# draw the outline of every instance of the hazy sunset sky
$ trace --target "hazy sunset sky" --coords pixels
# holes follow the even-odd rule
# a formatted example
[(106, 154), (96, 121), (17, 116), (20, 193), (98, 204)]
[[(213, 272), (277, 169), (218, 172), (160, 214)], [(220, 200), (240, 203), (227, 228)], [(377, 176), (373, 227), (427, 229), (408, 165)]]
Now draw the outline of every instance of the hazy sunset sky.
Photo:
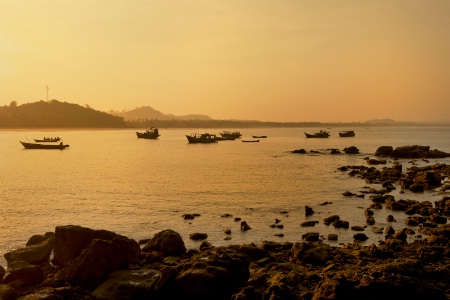
[(378, 1), (344, 0), (305, 1), (301, 0), (93, 0), (0, 0), (0, 105), (8, 105), (12, 100), (22, 104), (46, 99), (46, 86), (49, 86), (49, 99), (89, 106), (100, 111), (130, 109), (141, 106), (150, 106), (164, 113), (182, 115), (195, 113), (208, 115), (216, 119), (247, 119), (267, 121), (361, 121), (380, 118), (423, 121), (450, 120), (450, 0), (382, 0)]

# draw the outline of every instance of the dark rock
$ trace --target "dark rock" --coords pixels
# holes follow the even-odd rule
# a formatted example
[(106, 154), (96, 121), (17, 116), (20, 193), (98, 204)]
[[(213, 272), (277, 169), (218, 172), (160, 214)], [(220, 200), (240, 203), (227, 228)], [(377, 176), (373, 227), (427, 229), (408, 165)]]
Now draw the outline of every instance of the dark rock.
[(240, 253), (246, 255), (253, 261), (255, 261), (267, 256), (268, 254), (266, 250), (260, 247), (258, 247), (250, 245), (240, 245), (238, 249), (238, 253)]
[(302, 239), (306, 241), (318, 241), (320, 237), (319, 233), (315, 233), (315, 232), (313, 233), (307, 233), (302, 235)]
[(49, 236), (45, 239), (44, 239), (39, 243), (36, 242), (41, 239), (34, 238), (33, 243), (29, 243), (28, 242), (29, 246), (11, 251), (4, 254), (4, 256), (8, 263), (9, 264), (14, 261), (23, 261), (27, 262), (31, 264), (41, 264), (49, 261), (50, 256), (53, 249), (54, 243), (54, 236)]
[[(93, 290), (106, 279), (111, 272), (127, 268), (130, 263), (138, 262), (139, 253), (134, 246), (130, 245), (128, 238), (118, 237), (110, 241), (94, 239), (89, 245), (75, 260), (70, 261), (66, 269), (65, 280), (75, 285), (78, 285), (89, 290)], [(139, 250), (139, 245), (135, 242), (138, 250)]]
[(308, 221), (301, 223), (300, 226), (303, 227), (314, 227), (317, 223), (318, 225), (319, 221)]
[(298, 150), (293, 150), (292, 153), (298, 153), (303, 154), (307, 153), (305, 149), (296, 149)]
[(102, 283), (101, 285), (96, 288), (92, 295), (96, 300), (105, 300), (114, 299), (118, 300), (133, 299), (151, 299), (155, 298), (155, 285), (161, 277), (162, 275), (160, 271), (149, 269), (141, 269), (139, 270), (128, 270), (118, 271), (111, 273), (107, 280)]
[(184, 242), (179, 233), (169, 229), (162, 231), (158, 233), (142, 248), (142, 252), (158, 251), (164, 253), (165, 256), (180, 256), (186, 253), (186, 248)]
[(306, 216), (310, 216), (314, 214), (314, 210), (308, 206), (305, 206), (305, 214)]
[(205, 233), (193, 233), (189, 235), (190, 239), (195, 240), (202, 240), (207, 239), (208, 235)]
[(344, 152), (347, 154), (359, 154), (359, 150), (358, 148), (354, 146), (350, 146), (350, 147), (344, 149)]
[[(248, 279), (250, 275), (249, 270), (249, 262), (247, 257), (243, 255), (234, 253), (227, 251), (217, 253), (212, 250), (204, 252), (205, 257), (199, 257), (195, 258), (190, 262), (185, 264), (180, 272), (175, 278), (173, 292), (175, 294), (164, 299), (216, 299), (220, 300), (229, 299), (238, 286), (242, 286)], [(205, 260), (206, 256), (209, 259)]]
[(83, 250), (95, 239), (108, 240), (112, 240), (115, 238), (121, 238), (128, 241), (133, 250), (130, 252), (131, 258), (136, 256), (136, 251), (139, 251), (139, 246), (136, 241), (128, 239), (127, 237), (119, 235), (113, 232), (104, 230), (95, 230), (79, 226), (69, 225), (67, 226), (57, 226), (55, 230), (54, 251), (54, 257), (52, 261), (55, 264), (63, 267), (67, 266), (70, 261), (78, 257)]
[(13, 300), (17, 299), (18, 290), (11, 285), (4, 284), (0, 284), (0, 299), (5, 300)]
[(301, 261), (305, 263), (310, 263), (314, 265), (322, 265), (330, 259), (331, 249), (329, 245), (324, 243), (316, 242), (304, 242), (302, 243), (294, 243), (291, 250), (291, 255), (292, 259)]
[(12, 261), (8, 266), (7, 272), (4, 278), (4, 282), (7, 284), (16, 281), (20, 281), (21, 284), (26, 285), (32, 285), (40, 283), (44, 280), (44, 273), (41, 267), (36, 265), (32, 265), (26, 262), (22, 261)]
[(327, 226), (328, 225), (334, 222), (335, 221), (340, 219), (341, 218), (337, 215), (335, 215), (328, 217), (324, 218), (324, 222)]
[(376, 150), (375, 155), (376, 156), (385, 157), (389, 157), (393, 151), (393, 147), (391, 146), (381, 146)]
[(368, 238), (366, 234), (364, 233), (358, 233), (353, 236), (353, 237), (355, 241), (366, 241)]
[(242, 231), (246, 231), (251, 229), (251, 228), (247, 223), (246, 221), (242, 221), (240, 227)]

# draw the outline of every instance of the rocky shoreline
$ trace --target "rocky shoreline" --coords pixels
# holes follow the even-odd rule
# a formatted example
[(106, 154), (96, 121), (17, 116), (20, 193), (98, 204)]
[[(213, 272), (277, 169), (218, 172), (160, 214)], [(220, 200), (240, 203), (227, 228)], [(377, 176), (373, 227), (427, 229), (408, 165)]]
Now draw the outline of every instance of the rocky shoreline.
[[(354, 235), (355, 242), (336, 247), (330, 246), (323, 239), (333, 239), (332, 234), (325, 238), (314, 232), (304, 234), (300, 243), (265, 241), (258, 245), (234, 245), (215, 247), (208, 242), (204, 233), (193, 233), (190, 238), (204, 240), (198, 250), (186, 249), (184, 241), (177, 232), (167, 229), (146, 240), (137, 241), (107, 230), (96, 230), (75, 225), (57, 226), (53, 232), (32, 236), (24, 248), (5, 253), (6, 269), (0, 266), (0, 299), (182, 299), (353, 299), (450, 299), (450, 226), (446, 223), (450, 212), (450, 196), (445, 195), (437, 202), (396, 199), (388, 193), (397, 186), (416, 193), (431, 189), (439, 189), (444, 192), (450, 188), (444, 179), (450, 175), (450, 166), (439, 164), (403, 169), (394, 159), (401, 158), (422, 159), (448, 157), (446, 153), (420, 146), (406, 146), (396, 150), (381, 146), (375, 154), (377, 159), (366, 158), (366, 166), (342, 166), (338, 170), (371, 183), (380, 184), (380, 189), (371, 189), (363, 193), (372, 201), (365, 211), (367, 225), (371, 226), (377, 216), (377, 210), (383, 207), (396, 211), (402, 211), (408, 216), (404, 225), (396, 230), (391, 226), (376, 229), (383, 238), (376, 244), (364, 246), (358, 242), (366, 240), (365, 233), (359, 232)], [(324, 218), (323, 223), (340, 228), (349, 228), (350, 224), (336, 216)], [(383, 157), (394, 160), (393, 167), (375, 168), (387, 164)], [(344, 196), (357, 197), (361, 194), (349, 191)], [(315, 210), (305, 206), (305, 214), (312, 215)], [(411, 242), (407, 243), (407, 236), (418, 236)], [(242, 224), (241, 230), (248, 230), (248, 224)]]

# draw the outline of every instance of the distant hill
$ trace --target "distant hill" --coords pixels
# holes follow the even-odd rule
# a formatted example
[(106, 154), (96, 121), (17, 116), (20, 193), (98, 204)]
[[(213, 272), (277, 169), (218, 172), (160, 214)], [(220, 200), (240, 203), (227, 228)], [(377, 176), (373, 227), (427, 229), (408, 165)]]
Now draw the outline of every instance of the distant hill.
[(177, 116), (172, 114), (165, 114), (161, 112), (156, 110), (149, 106), (144, 106), (131, 110), (122, 112), (114, 111), (109, 111), (110, 114), (117, 116), (123, 117), (125, 121), (148, 120), (156, 119), (159, 120), (184, 120), (182, 121), (191, 120), (213, 120), (209, 116), (197, 114), (193, 114), (181, 116)]
[(48, 102), (42, 101), (33, 103), (29, 103), (18, 106), (14, 101), (8, 106), (0, 107), (0, 128), (122, 128), (127, 127), (122, 117), (115, 116), (86, 107), (81, 106), (77, 104), (72, 104), (65, 102), (60, 102), (54, 99)]

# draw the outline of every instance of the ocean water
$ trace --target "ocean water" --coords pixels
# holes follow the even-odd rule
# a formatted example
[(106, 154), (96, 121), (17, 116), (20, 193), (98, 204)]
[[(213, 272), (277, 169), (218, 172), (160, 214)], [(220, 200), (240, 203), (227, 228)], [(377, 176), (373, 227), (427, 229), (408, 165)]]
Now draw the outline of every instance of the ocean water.
[[(325, 236), (331, 232), (339, 235), (338, 241), (329, 243), (335, 245), (353, 241), (354, 231), (323, 225), (323, 218), (336, 214), (353, 225), (365, 226), (364, 209), (371, 204), (369, 197), (363, 198), (341, 196), (347, 190), (356, 193), (370, 187), (380, 188), (336, 170), (342, 165), (366, 165), (364, 158), (371, 157), (379, 146), (425, 145), (450, 153), (450, 127), (407, 128), (403, 127), (383, 128), (372, 127), (367, 128), (330, 128), (331, 137), (327, 139), (306, 139), (303, 132), (313, 132), (324, 128), (268, 128), (240, 129), (243, 136), (241, 140), (219, 142), (215, 144), (188, 144), (185, 135), (195, 132), (219, 133), (222, 129), (192, 130), (160, 129), (161, 137), (157, 140), (137, 139), (135, 130), (20, 130), (0, 131), (0, 265), (5, 265), (3, 253), (24, 246), (30, 236), (56, 230), (56, 226), (69, 224), (113, 231), (137, 240), (151, 237), (159, 231), (170, 228), (181, 234), (188, 248), (198, 248), (200, 243), (189, 240), (189, 234), (196, 232), (207, 233), (209, 242), (215, 245), (258, 243), (265, 240), (297, 242), (306, 232), (317, 232)], [(25, 150), (19, 141), (31, 141), (46, 136), (60, 136), (70, 147), (64, 150)], [(375, 212), (376, 225), (367, 226), (365, 233), (371, 238), (366, 243), (375, 243), (383, 237), (372, 233), (371, 227), (383, 227), (387, 225), (386, 216), (392, 213), (398, 221), (392, 227), (403, 227), (405, 215), (384, 209)], [(443, 196), (436, 191), (416, 194), (408, 192), (399, 195), (399, 188), (391, 193), (398, 199), (437, 200)], [(359, 155), (331, 155), (327, 149), (334, 148), (341, 149), (355, 145), (360, 151)], [(260, 139), (260, 143), (242, 143), (242, 139), (252, 139), (251, 135), (267, 135), (268, 139)], [(357, 137), (339, 138), (338, 131), (354, 129)], [(236, 216), (247, 222), (252, 230), (240, 232), (240, 222), (234, 222)], [(292, 154), (294, 149), (317, 150), (324, 154)], [(400, 160), (405, 169), (413, 164), (426, 164), (421, 160)], [(183, 220), (182, 214), (196, 213), (201, 215), (193, 220)], [(301, 222), (319, 220), (315, 227), (300, 227)], [(284, 225), (284, 229), (270, 228), (276, 218)], [(316, 212), (313, 216), (305, 217), (305, 204)], [(231, 240), (224, 240), (226, 228), (231, 229)], [(450, 163), (450, 159), (438, 159), (429, 162)], [(224, 214), (232, 214), (230, 218), (220, 217)], [(274, 236), (283, 232), (284, 237)]]

